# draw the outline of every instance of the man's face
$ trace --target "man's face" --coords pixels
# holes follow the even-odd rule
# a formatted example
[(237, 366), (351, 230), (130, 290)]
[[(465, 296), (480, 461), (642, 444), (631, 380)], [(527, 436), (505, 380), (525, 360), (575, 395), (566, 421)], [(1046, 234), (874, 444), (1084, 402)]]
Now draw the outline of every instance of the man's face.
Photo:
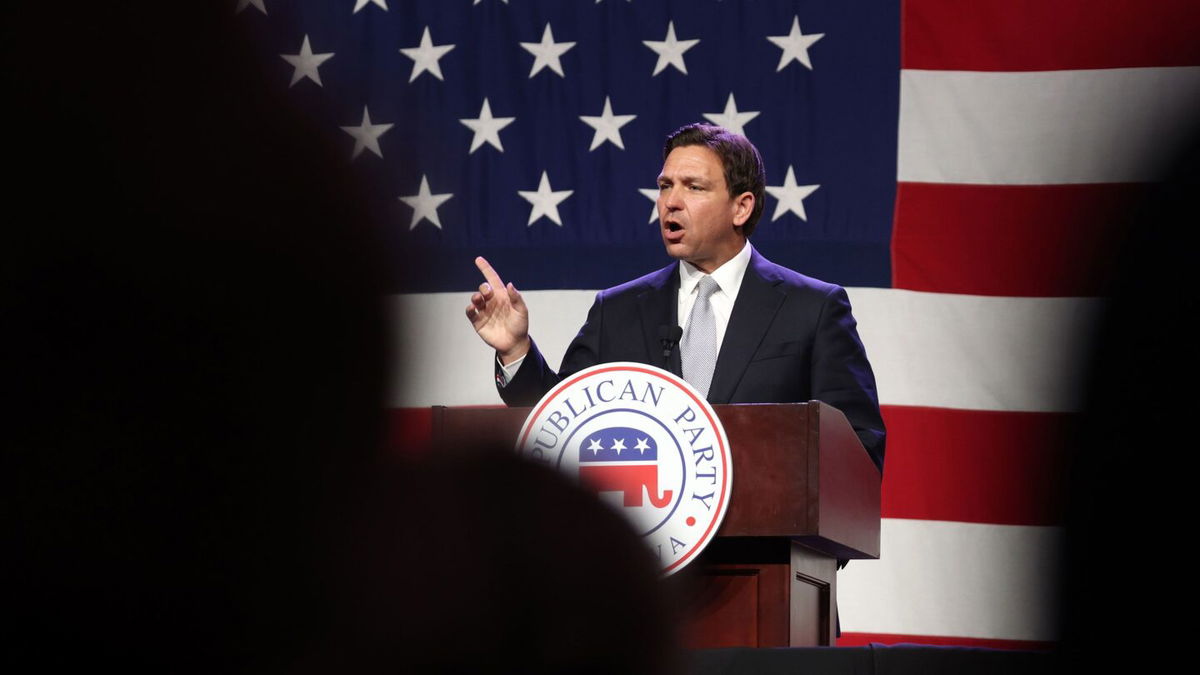
[(753, 196), (748, 193), (730, 198), (719, 155), (704, 146), (681, 146), (672, 150), (667, 157), (658, 180), (659, 192), (657, 203), (662, 237), (668, 255), (691, 263), (706, 273), (710, 273), (739, 252), (746, 240), (736, 228), (745, 222), (753, 205)]

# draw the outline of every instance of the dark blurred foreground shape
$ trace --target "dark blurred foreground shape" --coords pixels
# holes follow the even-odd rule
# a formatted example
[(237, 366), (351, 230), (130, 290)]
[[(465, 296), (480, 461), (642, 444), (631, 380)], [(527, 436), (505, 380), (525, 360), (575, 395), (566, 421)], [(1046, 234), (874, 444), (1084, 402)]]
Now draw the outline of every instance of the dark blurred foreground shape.
[(324, 580), (335, 562), (326, 543), (340, 516), (333, 512), (374, 456), (386, 361), (372, 225), (357, 208), (352, 175), (275, 96), (280, 89), (263, 80), (228, 24), (232, 8), (188, 3), (142, 6), (37, 3), (5, 8), (5, 89), (20, 121), (8, 140), (10, 241), (4, 252), (5, 375), (12, 424), (6, 424), (5, 512), (13, 518), (5, 605), (17, 628), (9, 638), (23, 656), (48, 668), (69, 665), (140, 670), (277, 669), (299, 659), (315, 637), (325, 633), (332, 600)]
[(361, 520), (367, 525), (346, 540), (353, 560), (365, 562), (360, 575), (346, 575), (351, 587), (338, 595), (352, 600), (350, 630), (334, 633), (350, 654), (368, 654), (372, 664), (393, 664), (419, 672), (456, 672), (465, 667), (475, 672), (586, 673), (679, 673), (669, 627), (673, 619), (666, 605), (655, 559), (621, 516), (552, 470), (520, 461), (504, 448), (485, 448), (475, 457), (457, 459), (440, 458), (384, 474), (367, 509), (402, 517)]
[(1150, 190), (1147, 200), (1135, 212), (1096, 336), (1083, 429), (1074, 447), (1070, 477), (1064, 564), (1062, 649), (1069, 667), (1079, 670), (1097, 656), (1128, 659), (1147, 667), (1158, 665), (1151, 652), (1153, 645), (1184, 644), (1192, 630), (1186, 617), (1197, 599), (1188, 572), (1195, 510), (1196, 426), (1200, 374), (1194, 325), (1199, 306), (1194, 230), (1200, 222), (1200, 119), (1190, 139), (1181, 139), (1176, 156), (1165, 158), (1167, 180)]
[(28, 668), (175, 672), (382, 671), (669, 672), (671, 643), (661, 634), (665, 609), (650, 556), (620, 519), (561, 480), (503, 454), (448, 463), (401, 464), (380, 451), (388, 351), (378, 224), (371, 221), (344, 152), (320, 145), (321, 133), (286, 107), (286, 84), (268, 79), (233, 25), (233, 3), (181, 2), (154, 5), (31, 3), (4, 8), (4, 87), (10, 108), (3, 281), (5, 421), (4, 494), (6, 659)]

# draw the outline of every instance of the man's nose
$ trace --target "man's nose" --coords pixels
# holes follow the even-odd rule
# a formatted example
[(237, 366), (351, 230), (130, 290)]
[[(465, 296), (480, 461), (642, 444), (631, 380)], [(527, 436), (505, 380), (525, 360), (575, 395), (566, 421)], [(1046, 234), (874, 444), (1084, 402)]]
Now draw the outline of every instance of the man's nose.
[(665, 188), (660, 191), (660, 200), (664, 208), (668, 211), (674, 211), (682, 208), (682, 200), (679, 198), (678, 193), (674, 188)]

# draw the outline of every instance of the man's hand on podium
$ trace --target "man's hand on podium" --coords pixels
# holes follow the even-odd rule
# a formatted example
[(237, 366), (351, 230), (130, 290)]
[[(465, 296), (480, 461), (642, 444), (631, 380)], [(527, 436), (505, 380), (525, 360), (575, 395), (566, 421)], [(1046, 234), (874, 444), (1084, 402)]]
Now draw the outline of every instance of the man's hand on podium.
[(471, 297), (471, 303), (466, 309), (466, 315), (478, 335), (489, 345), (496, 350), (502, 364), (506, 365), (522, 357), (529, 351), (530, 343), (528, 335), (528, 309), (519, 293), (512, 283), (505, 285), (490, 264), (482, 257), (477, 257), (474, 261), (486, 280)]

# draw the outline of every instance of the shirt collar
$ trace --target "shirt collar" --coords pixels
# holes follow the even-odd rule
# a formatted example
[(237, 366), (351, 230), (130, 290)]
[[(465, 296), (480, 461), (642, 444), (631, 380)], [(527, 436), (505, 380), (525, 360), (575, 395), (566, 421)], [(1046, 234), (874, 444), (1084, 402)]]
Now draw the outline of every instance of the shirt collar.
[[(731, 300), (735, 300), (751, 257), (752, 247), (748, 240), (741, 250), (732, 258), (719, 267), (710, 275), (717, 283), (721, 290), (729, 296)], [(691, 294), (705, 273), (700, 270), (689, 262), (681, 260), (679, 265), (680, 275), (680, 291), (681, 297)]]

